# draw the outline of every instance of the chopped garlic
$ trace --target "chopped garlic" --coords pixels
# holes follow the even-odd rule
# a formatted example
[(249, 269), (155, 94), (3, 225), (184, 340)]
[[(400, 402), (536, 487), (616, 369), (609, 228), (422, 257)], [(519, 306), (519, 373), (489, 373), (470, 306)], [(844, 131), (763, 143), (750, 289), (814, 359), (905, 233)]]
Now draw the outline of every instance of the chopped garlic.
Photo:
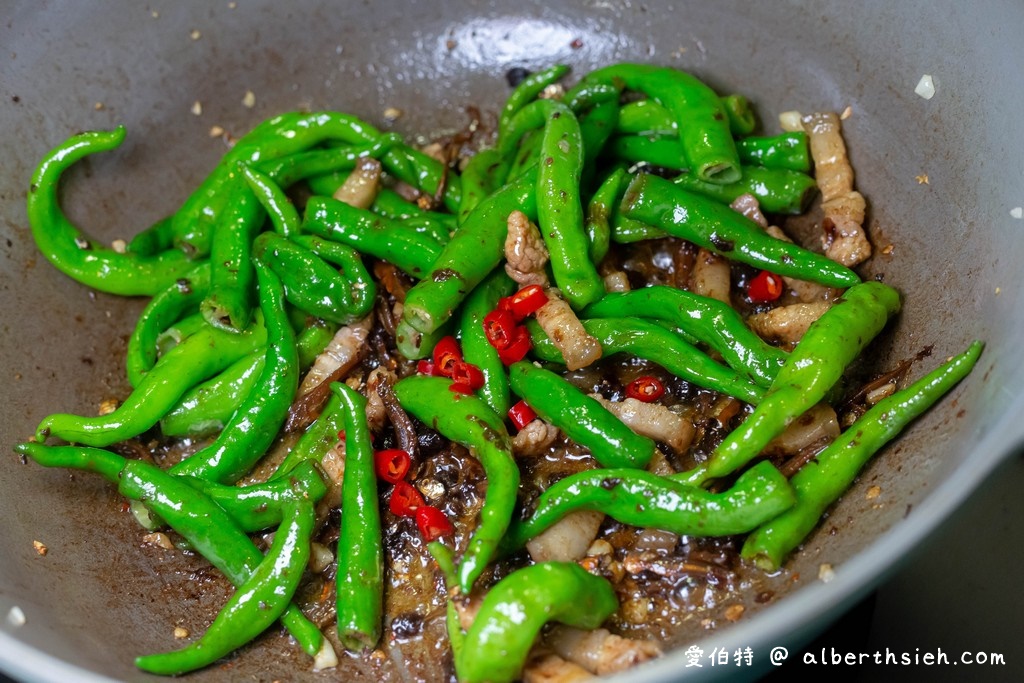
[(925, 74), (920, 79), (914, 90), (914, 93), (927, 100), (931, 99), (935, 95), (936, 89), (934, 82), (931, 75)]
[(12, 606), (9, 611), (7, 617), (8, 623), (15, 627), (23, 626), (26, 622), (26, 616), (23, 610), (17, 606)]
[(1024, 207), (1017, 206), (1010, 210), (1010, 214), (1012, 218), (1019, 219), (1024, 218)]
[(835, 578), (835, 573), (831, 564), (823, 563), (819, 567), (818, 579), (824, 583), (827, 583), (831, 581)]

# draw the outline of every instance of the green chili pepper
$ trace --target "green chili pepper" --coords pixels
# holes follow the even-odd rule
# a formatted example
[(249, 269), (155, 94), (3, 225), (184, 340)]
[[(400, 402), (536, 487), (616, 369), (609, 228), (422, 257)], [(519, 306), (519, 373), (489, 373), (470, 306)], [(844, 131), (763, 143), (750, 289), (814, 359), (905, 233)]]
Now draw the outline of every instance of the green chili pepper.
[(757, 224), (726, 206), (682, 189), (671, 182), (649, 174), (639, 174), (627, 189), (621, 207), (625, 215), (658, 228), (730, 259), (768, 270), (779, 275), (812, 281), (828, 286), (845, 288), (861, 282), (853, 271), (820, 255), (793, 244), (768, 235)]
[(501, 185), (508, 170), (508, 165), (500, 151), (496, 148), (489, 148), (478, 151), (468, 162), (461, 173), (462, 183), (462, 201), (460, 205), (458, 215), (460, 223), (464, 222), (466, 218), (481, 201), (491, 194)]
[(820, 318), (812, 324), (789, 356), (763, 399), (751, 415), (737, 428), (730, 432), (705, 463), (682, 476), (688, 483), (697, 484), (730, 474), (751, 460), (793, 421), (822, 399), (841, 377), (845, 369), (881, 330), (890, 316), (900, 310), (900, 297), (896, 290), (884, 284), (871, 281), (852, 287)]
[(175, 675), (199, 669), (209, 665), (257, 637), (284, 613), (297, 589), (310, 556), (310, 542), (316, 519), (312, 503), (302, 498), (294, 498), (285, 508), (283, 521), (276, 533), (266, 556), (231, 598), (202, 637), (181, 650), (136, 658), (135, 665), (142, 670), (163, 675)]
[(181, 318), (184, 314), (198, 312), (199, 304), (208, 294), (210, 269), (209, 264), (205, 263), (196, 267), (169, 287), (155, 295), (140, 315), (133, 332), (128, 342), (126, 357), (126, 370), (129, 383), (134, 387), (138, 386), (147, 372), (152, 369), (157, 360), (157, 340), (162, 332)]
[(298, 233), (301, 220), (297, 210), (291, 200), (280, 186), (269, 176), (250, 166), (240, 165), (239, 170), (243, 175), (247, 183), (266, 213), (270, 218), (276, 232), (283, 237), (289, 237)]
[(327, 488), (315, 464), (308, 461), (300, 463), (285, 476), (246, 486), (233, 486), (220, 484), (195, 477), (183, 476), (183, 481), (204, 494), (225, 511), (244, 532), (252, 533), (282, 524), (286, 507), (294, 501), (297, 494), (313, 503), (322, 499), (327, 492)]
[(580, 135), (583, 148), (584, 164), (582, 175), (585, 185), (594, 171), (593, 163), (598, 158), (615, 129), (619, 114), (619, 89), (606, 83), (593, 83), (581, 82), (566, 93), (564, 101), (578, 117), (580, 126)]
[(266, 328), (258, 321), (242, 334), (228, 333), (205, 325), (162, 356), (120, 407), (110, 414), (94, 417), (85, 417), (68, 414), (56, 414), (46, 417), (37, 428), (36, 438), (42, 442), (50, 435), (70, 442), (102, 447), (137, 436), (154, 426), (178, 401), (186, 391), (200, 382), (218, 373), (266, 342)]
[(265, 365), (265, 351), (259, 350), (240, 359), (212, 378), (189, 389), (172, 409), (159, 420), (160, 428), (165, 436), (194, 438), (207, 436), (221, 431), (256, 385)]
[(337, 592), (337, 626), (339, 639), (350, 651), (375, 647), (381, 635), (383, 603), (383, 553), (373, 446), (366, 418), (366, 398), (343, 383), (332, 383), (331, 390), (340, 398), (345, 435), (345, 468), (341, 490), (342, 515), (338, 541)]
[(128, 296), (139, 295), (153, 296), (170, 287), (194, 268), (195, 264), (179, 251), (171, 250), (148, 256), (137, 253), (119, 253), (86, 236), (68, 220), (61, 208), (58, 197), (58, 188), (63, 172), (83, 157), (99, 152), (115, 149), (124, 141), (125, 131), (123, 126), (112, 131), (83, 133), (72, 137), (49, 152), (40, 163), (33, 174), (27, 198), (27, 213), (33, 236), (40, 251), (58, 270), (81, 283), (101, 291)]
[(784, 351), (769, 345), (749, 329), (737, 311), (723, 302), (667, 286), (651, 286), (625, 293), (608, 293), (599, 301), (585, 309), (584, 316), (603, 318), (621, 318), (634, 316), (665, 321), (680, 328), (721, 355), (729, 366), (764, 387), (770, 386), (787, 355)]
[(728, 118), (730, 131), (736, 137), (752, 134), (758, 122), (747, 98), (740, 93), (719, 97)]
[[(299, 356), (299, 362), (300, 368), (303, 372), (310, 368), (317, 358), (332, 340), (338, 330), (339, 326), (313, 317), (296, 337), (296, 344)], [(370, 293), (375, 295), (375, 289), (371, 281)]]
[(308, 180), (310, 185), (319, 187), (321, 183), (331, 183), (328, 192), (320, 192), (314, 189), (314, 194), (324, 194), (330, 197), (344, 181), (350, 171), (355, 168), (359, 161), (368, 157), (379, 158), (388, 152), (393, 146), (402, 144), (402, 137), (393, 133), (381, 135), (365, 143), (343, 146), (337, 146), (296, 153), (264, 161), (255, 166), (281, 187), (288, 187), (301, 180)]
[(574, 563), (545, 562), (514, 571), (490, 589), (483, 601), (470, 629), (463, 635), (453, 621), (458, 635), (451, 634), (452, 640), (460, 643), (455, 658), (456, 673), (460, 683), (510, 683), (519, 678), (529, 650), (545, 624), (552, 621), (583, 629), (596, 629), (619, 608), (615, 592), (606, 579), (590, 574)]
[(474, 396), (458, 394), (449, 390), (450, 382), (442, 377), (412, 376), (398, 381), (394, 387), (395, 394), (403, 408), (447, 438), (468, 447), (471, 455), (482, 463), (487, 477), (487, 489), (479, 523), (470, 540), (458, 569), (459, 588), (468, 594), (488, 563), (494, 558), (496, 549), (512, 518), (519, 481), (519, 471), (513, 458), (510, 441), (503, 419), (493, 412), (482, 399)]
[(257, 258), (255, 265), (259, 284), (260, 304), (267, 331), (267, 343), (264, 367), (255, 386), (234, 414), (220, 435), (213, 443), (171, 468), (172, 473), (190, 475), (223, 483), (235, 481), (246, 473), (266, 451), (272, 443), (284, 422), (298, 386), (298, 357), (293, 331), (285, 309), (283, 287), (268, 265)]
[(416, 188), (432, 198), (439, 198), (450, 213), (457, 213), (461, 200), (461, 182), (457, 175), (449, 172), (444, 164), (420, 151), (403, 144), (394, 146), (381, 160), (387, 170), (398, 179)]
[(453, 332), (454, 319), (450, 318), (438, 329), (428, 333), (422, 333), (413, 328), (403, 316), (396, 326), (395, 336), (396, 346), (401, 354), (408, 359), (417, 359), (426, 358), (432, 351), (438, 341)]
[(739, 139), (736, 143), (741, 161), (745, 164), (762, 166), (768, 168), (787, 169), (809, 174), (812, 166), (807, 134), (801, 131), (783, 133), (775, 136), (752, 136)]
[(271, 476), (271, 480), (283, 477), (305, 461), (321, 462), (324, 455), (339, 442), (339, 432), (344, 429), (340, 399), (332, 393), (320, 414), (301, 436), (278, 467), (277, 471)]
[(497, 415), (506, 415), (510, 406), (510, 395), (505, 368), (496, 349), (490, 344), (484, 331), (483, 320), (490, 313), (497, 308), (499, 299), (510, 295), (515, 289), (514, 284), (502, 269), (496, 269), (491, 275), (475, 288), (463, 304), (460, 323), (462, 352), (465, 360), (479, 368), (484, 378), (484, 385), (478, 390), (480, 396)]
[(444, 248), (427, 276), (407, 292), (402, 320), (417, 331), (423, 333), (434, 332), (452, 317), (454, 311), (461, 302), (501, 261), (504, 255), (504, 243), (507, 232), (507, 217), (514, 210), (520, 210), (532, 220), (537, 214), (535, 191), (537, 184), (536, 166), (493, 194), (478, 205)]
[(710, 88), (694, 77), (684, 72), (667, 68), (625, 63), (609, 66), (592, 72), (584, 78), (584, 82), (603, 82), (622, 88), (643, 92), (664, 106), (671, 114), (677, 125), (678, 133), (686, 158), (685, 167), (690, 168), (701, 180), (725, 183), (734, 182), (740, 178), (739, 162), (729, 125), (729, 120), (721, 101)]
[(629, 175), (626, 170), (620, 167), (611, 172), (593, 194), (587, 208), (585, 226), (585, 230), (590, 243), (589, 255), (593, 263), (600, 264), (606, 256), (610, 246), (611, 226), (611, 218), (620, 199)]
[(968, 349), (906, 388), (878, 402), (833, 442), (797, 472), (790, 481), (796, 493), (796, 504), (791, 509), (763, 524), (746, 539), (741, 554), (769, 572), (776, 570), (791, 551), (797, 547), (817, 524), (825, 510), (852, 485), (857, 475), (873, 454), (898, 435), (909, 423), (929, 408), (970, 373), (982, 351), (982, 343), (975, 341)]
[(339, 295), (344, 305), (348, 305), (358, 317), (363, 317), (372, 310), (376, 296), (376, 283), (366, 268), (358, 251), (346, 245), (312, 235), (300, 235), (290, 239), (291, 241), (307, 249), (322, 259), (340, 269), (340, 274), (348, 283), (350, 291), (346, 294)]
[(540, 158), (540, 147), (543, 131), (539, 129), (527, 131), (521, 141), (506, 176), (506, 183), (519, 177), (525, 171), (536, 165)]
[(44, 467), (77, 469), (98, 474), (111, 483), (117, 483), (127, 461), (124, 457), (111, 452), (95, 448), (72, 446), (49, 446), (35, 442), (26, 442), (15, 445), (13, 451), (29, 457)]
[(423, 278), (430, 270), (441, 252), (441, 246), (430, 237), (406, 229), (402, 224), (376, 215), (369, 211), (357, 208), (340, 201), (324, 197), (314, 197), (307, 203), (305, 218), (302, 227), (303, 231), (345, 244), (361, 252), (387, 261), (416, 278)]
[[(650, 136), (677, 136), (677, 125), (668, 110), (656, 101), (651, 99), (646, 99), (622, 105), (616, 132), (627, 134)], [(719, 98), (729, 122), (730, 132), (735, 136), (749, 135), (756, 128), (756, 118), (747, 98), (741, 95), (730, 95)], [(739, 158), (743, 159), (741, 151)]]
[(543, 71), (530, 75), (521, 81), (507, 99), (499, 115), (498, 130), (499, 144), (509, 136), (509, 127), (516, 114), (545, 90), (548, 86), (553, 84), (565, 76), (571, 68), (566, 65), (555, 65)]
[(158, 221), (148, 228), (137, 233), (127, 244), (127, 251), (142, 256), (152, 256), (173, 248), (173, 234), (171, 229), (173, 216), (169, 216)]
[[(631, 317), (615, 318), (608, 317), (581, 320), (586, 331), (600, 342), (605, 357), (618, 353), (629, 353), (658, 364), (674, 375), (694, 385), (720, 392), (755, 405), (763, 398), (764, 391), (727, 367), (716, 362), (669, 330), (656, 324)], [(564, 360), (554, 343), (533, 320), (527, 325), (533, 341), (533, 353), (539, 360), (564, 364)]]
[(742, 474), (728, 490), (716, 493), (641, 470), (629, 469), (596, 469), (570, 475), (558, 481), (542, 493), (532, 515), (524, 521), (514, 521), (501, 547), (504, 552), (513, 552), (572, 512), (580, 510), (599, 511), (622, 523), (644, 528), (654, 528), (682, 535), (701, 537), (725, 536), (746, 533), (791, 508), (796, 499), (787, 479), (769, 462), (761, 462)]
[(635, 433), (596, 400), (588, 396), (557, 374), (537, 367), (530, 362), (522, 361), (509, 366), (511, 390), (523, 399), (542, 418), (560, 429), (574, 441), (589, 449), (593, 456), (603, 467), (645, 468), (654, 453), (654, 441)]

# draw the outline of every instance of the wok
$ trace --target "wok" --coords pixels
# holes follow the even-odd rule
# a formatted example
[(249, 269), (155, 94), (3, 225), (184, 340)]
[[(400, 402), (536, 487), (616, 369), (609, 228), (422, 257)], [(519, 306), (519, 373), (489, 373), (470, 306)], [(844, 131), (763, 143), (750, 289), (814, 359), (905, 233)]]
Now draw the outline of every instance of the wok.
[[(47, 149), (76, 131), (126, 124), (130, 137), (121, 150), (83, 163), (69, 176), (65, 199), (70, 215), (102, 239), (125, 237), (174, 210), (225, 150), (208, 132), (214, 124), (238, 135), (273, 113), (299, 108), (344, 110), (379, 123), (387, 106), (404, 111), (393, 128), (401, 133), (452, 130), (464, 125), (466, 104), (494, 112), (508, 91), (502, 76), (509, 67), (570, 63), (578, 72), (616, 60), (655, 62), (690, 70), (721, 92), (746, 93), (773, 132), (778, 111), (852, 108), (845, 132), (860, 189), (869, 200), (873, 241), (895, 247), (866, 268), (906, 294), (906, 309), (873, 350), (884, 368), (931, 345), (933, 361), (960, 351), (975, 337), (988, 342), (980, 365), (966, 383), (875, 460), (775, 586), (777, 598), (700, 642), (705, 650), (751, 646), (761, 656), (772, 644), (800, 644), (872, 587), (954, 510), (1021, 441), (1024, 430), (1024, 371), (1016, 342), (1024, 336), (1019, 266), (1024, 260), (1024, 224), (1011, 211), (1024, 203), (1022, 96), (1008, 72), (1024, 62), (1024, 6), (1013, 0), (980, 4), (953, 2), (628, 2), (616, 0), (523, 0), (512, 5), (478, 2), (222, 2), (7, 3), (0, 29), (0, 115), (5, 151), (0, 181), (0, 226), (6, 246), (0, 268), (5, 310), (0, 336), (6, 391), (0, 434), (3, 449), (28, 436), (44, 415), (56, 410), (89, 413), (104, 397), (126, 393), (122, 361), (127, 336), (142, 303), (91, 293), (54, 270), (34, 249), (23, 210), (30, 172)], [(0, 669), (31, 680), (149, 680), (131, 666), (132, 655), (166, 647), (168, 632), (182, 615), (212, 609), (219, 598), (204, 596), (201, 562), (140, 550), (137, 529), (115, 495), (96, 478), (40, 469), (9, 455), (0, 460), (0, 616), (17, 604), (28, 617), (19, 629), (5, 622), (0, 637)], [(303, 667), (280, 636), (263, 641), (267, 655), (245, 652), (229, 668), (200, 672), (195, 680), (298, 678)], [(638, 672), (630, 680), (670, 680), (691, 671), (680, 650)], [(931, 73), (938, 90), (930, 101), (913, 93), (920, 76)], [(814, 580), (824, 562), (837, 572), (829, 584)], [(881, 500), (865, 500), (869, 486), (881, 487)], [(49, 546), (45, 558), (32, 548), (35, 538)], [(256, 95), (253, 108), (241, 104), (247, 90)]]

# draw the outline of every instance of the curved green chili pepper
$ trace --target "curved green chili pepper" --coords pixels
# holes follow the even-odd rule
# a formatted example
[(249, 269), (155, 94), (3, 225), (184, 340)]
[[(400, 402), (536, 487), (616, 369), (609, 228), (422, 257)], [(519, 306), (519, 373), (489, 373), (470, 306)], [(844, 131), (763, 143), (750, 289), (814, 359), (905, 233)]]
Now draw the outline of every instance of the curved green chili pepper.
[(749, 328), (735, 309), (720, 301), (668, 286), (651, 286), (628, 292), (607, 294), (599, 301), (584, 310), (584, 316), (603, 318), (622, 318), (634, 316), (665, 321), (680, 328), (721, 355), (729, 366), (764, 387), (770, 386), (787, 356), (786, 352), (767, 344)]
[(783, 169), (806, 173), (810, 172), (812, 165), (807, 134), (801, 131), (783, 133), (775, 136), (752, 136), (739, 139), (736, 143), (740, 159), (744, 164)]
[(823, 256), (767, 234), (757, 224), (722, 204), (687, 191), (662, 178), (648, 174), (640, 174), (632, 181), (623, 198), (621, 209), (626, 216), (651, 225), (730, 259), (768, 270), (776, 274), (819, 283), (827, 286), (844, 288), (860, 283), (860, 278), (853, 271)]
[(27, 198), (27, 213), (33, 236), (40, 251), (58, 270), (81, 283), (100, 291), (122, 295), (155, 295), (171, 286), (196, 266), (180, 251), (169, 250), (150, 256), (134, 253), (119, 253), (86, 236), (68, 220), (60, 206), (58, 188), (62, 174), (77, 161), (94, 153), (116, 149), (125, 139), (125, 128), (121, 126), (112, 131), (83, 133), (72, 137), (49, 152), (40, 163), (33, 174)]
[(629, 469), (602, 469), (583, 471), (563, 478), (544, 491), (538, 499), (535, 511), (527, 520), (514, 522), (501, 548), (506, 552), (513, 552), (572, 512), (580, 510), (599, 511), (622, 523), (644, 528), (653, 528), (694, 537), (726, 536), (748, 532), (793, 507), (796, 499), (788, 480), (771, 463), (764, 461), (744, 472), (728, 490), (717, 493), (641, 470)]
[(768, 571), (775, 571), (791, 551), (797, 547), (818, 523), (826, 509), (848, 489), (871, 456), (897, 435), (913, 420), (929, 408), (970, 373), (982, 351), (982, 344), (976, 340), (968, 349), (906, 388), (878, 402), (812, 460), (802, 467), (790, 480), (796, 494), (795, 506), (761, 526), (746, 539), (741, 555)]
[(174, 216), (169, 216), (156, 222), (148, 228), (137, 233), (127, 244), (127, 251), (142, 256), (152, 256), (173, 248), (172, 220)]
[(582, 174), (585, 184), (594, 170), (592, 164), (598, 158), (615, 129), (619, 114), (619, 90), (610, 84), (581, 82), (566, 93), (564, 101), (578, 117), (583, 150), (584, 164)]
[[(616, 129), (618, 133), (649, 136), (677, 136), (677, 125), (666, 108), (653, 99), (644, 99), (623, 105), (621, 109)], [(756, 127), (756, 118), (748, 100), (743, 95), (730, 95), (719, 98), (729, 122), (730, 132), (735, 136), (748, 136)], [(739, 156), (743, 161), (742, 151)]]
[(507, 233), (507, 218), (511, 212), (518, 209), (532, 220), (536, 218), (537, 207), (535, 194), (537, 183), (537, 168), (532, 167), (479, 204), (444, 248), (427, 276), (407, 292), (402, 320), (419, 333), (430, 333), (435, 331), (451, 318), (456, 307), (501, 261), (504, 255), (504, 244)]
[(369, 313), (373, 307), (377, 291), (375, 282), (366, 268), (358, 251), (346, 245), (327, 239), (311, 235), (301, 235), (291, 238), (291, 241), (307, 249), (316, 255), (340, 269), (340, 274), (349, 284), (350, 291), (341, 297), (358, 317), (363, 317)]
[(314, 197), (307, 203), (303, 231), (345, 244), (361, 252), (387, 261), (416, 278), (424, 278), (442, 252), (439, 244), (428, 236), (408, 230), (400, 223), (376, 215), (369, 211), (351, 206), (343, 202), (325, 197)]
[(512, 518), (519, 481), (519, 471), (513, 458), (510, 441), (503, 419), (493, 412), (481, 398), (449, 391), (450, 382), (442, 377), (412, 376), (398, 381), (394, 387), (395, 394), (404, 409), (451, 440), (464, 445), (483, 466), (487, 477), (487, 489), (479, 523), (470, 540), (458, 569), (459, 587), (463, 593), (468, 594), (488, 563), (494, 558), (497, 547)]
[(272, 444), (286, 417), (298, 386), (298, 356), (293, 331), (285, 309), (283, 287), (268, 265), (257, 258), (255, 264), (259, 285), (260, 304), (267, 331), (267, 343), (264, 367), (255, 386), (234, 414), (219, 436), (213, 443), (171, 468), (172, 474), (186, 474), (223, 483), (236, 481), (247, 472)]
[(162, 356), (120, 407), (111, 413), (93, 418), (67, 414), (56, 414), (45, 417), (37, 429), (36, 438), (43, 442), (49, 435), (75, 443), (102, 447), (137, 436), (154, 426), (178, 401), (186, 391), (200, 382), (218, 373), (266, 342), (266, 329), (260, 321), (242, 334), (229, 333), (205, 325)]
[(757, 124), (756, 117), (748, 99), (740, 93), (719, 97), (729, 121), (730, 132), (737, 137), (749, 135), (753, 132)]
[(463, 305), (460, 324), (462, 353), (465, 361), (478, 367), (483, 375), (485, 384), (478, 390), (479, 394), (493, 411), (499, 416), (506, 415), (510, 406), (510, 394), (505, 368), (496, 350), (487, 339), (483, 324), (484, 317), (497, 308), (499, 299), (510, 295), (515, 289), (514, 283), (502, 269), (497, 269), (473, 290)]
[[(189, 542), (190, 546), (206, 558), (236, 586), (241, 586), (251, 578), (265, 558), (248, 536), (238, 527), (227, 513), (204, 494), (191, 486), (185, 481), (143, 461), (128, 460), (123, 468), (118, 484), (119, 493), (132, 500), (142, 502)], [(325, 641), (318, 628), (306, 618), (298, 607), (293, 604), (287, 606), (280, 620), (298, 642), (307, 655), (315, 656)]]
[(459, 223), (462, 223), (480, 202), (495, 191), (503, 182), (508, 169), (503, 156), (497, 148), (488, 148), (478, 151), (468, 162), (461, 172), (462, 186), (461, 204), (459, 208), (458, 217)]
[(15, 445), (13, 451), (29, 457), (42, 466), (50, 468), (71, 468), (98, 474), (110, 482), (116, 484), (127, 461), (124, 457), (111, 452), (96, 448), (73, 446), (49, 446), (35, 442), (26, 442)]
[(604, 467), (645, 468), (653, 455), (655, 446), (652, 440), (634, 432), (596, 400), (588, 396), (556, 373), (536, 367), (530, 362), (522, 361), (509, 366), (511, 390), (523, 399), (542, 418), (560, 429), (575, 442), (589, 449), (594, 458)]
[(303, 372), (313, 365), (316, 359), (324, 350), (338, 331), (339, 326), (313, 317), (296, 337), (296, 344), (299, 356), (299, 362), (300, 368)]
[(618, 601), (611, 585), (606, 579), (590, 574), (574, 563), (562, 562), (545, 562), (514, 571), (491, 588), (484, 598), (472, 625), (466, 633), (452, 634), (452, 640), (460, 642), (455, 657), (456, 674), (461, 683), (510, 683), (520, 676), (529, 651), (544, 625), (552, 620), (581, 629), (596, 629), (618, 609)]
[(327, 487), (315, 464), (309, 461), (300, 463), (285, 476), (260, 483), (244, 486), (225, 485), (190, 476), (182, 477), (183, 481), (201, 492), (225, 511), (244, 532), (252, 533), (282, 524), (286, 507), (294, 501), (297, 494), (313, 503), (319, 502), (327, 493)]
[(159, 420), (160, 429), (165, 436), (194, 438), (208, 436), (223, 430), (246, 397), (250, 395), (257, 383), (265, 365), (265, 351), (259, 350), (240, 359), (212, 378), (189, 389), (172, 409)]
[(135, 665), (142, 670), (163, 675), (175, 675), (203, 668), (252, 640), (283, 615), (297, 589), (310, 556), (311, 548), (310, 543), (316, 520), (312, 502), (296, 496), (286, 507), (283, 520), (265, 557), (247, 580), (241, 584), (201, 638), (180, 650), (135, 658)]
[(440, 339), (452, 333), (454, 325), (454, 319), (450, 318), (438, 329), (428, 333), (422, 333), (413, 328), (403, 316), (396, 326), (395, 336), (396, 346), (399, 351), (405, 358), (415, 360), (427, 357)]
[(126, 356), (126, 371), (129, 382), (133, 387), (137, 387), (147, 372), (152, 369), (157, 360), (157, 341), (162, 332), (179, 320), (184, 314), (197, 312), (200, 302), (208, 295), (210, 268), (208, 262), (195, 267), (195, 268), (168, 288), (156, 294), (142, 312), (128, 341)]
[[(604, 357), (625, 352), (658, 364), (674, 375), (694, 385), (720, 392), (755, 405), (762, 399), (764, 391), (729, 368), (718, 363), (671, 331), (654, 323), (630, 317), (616, 318), (605, 317), (581, 320), (588, 333), (600, 342)], [(565, 362), (555, 345), (535, 321), (528, 323), (533, 343), (533, 352), (540, 360), (559, 363)]]
[(377, 484), (371, 435), (366, 419), (366, 398), (343, 383), (331, 383), (331, 389), (340, 400), (345, 434), (345, 466), (341, 493), (342, 515), (338, 541), (337, 564), (337, 628), (339, 638), (346, 648), (356, 651), (375, 647), (381, 636), (383, 604), (383, 554)]
[(690, 74), (669, 68), (624, 63), (609, 66), (592, 72), (584, 78), (584, 82), (603, 82), (622, 88), (643, 92), (668, 109), (677, 125), (678, 133), (686, 158), (685, 167), (689, 168), (704, 181), (727, 183), (737, 181), (740, 176), (739, 162), (729, 125), (729, 119), (721, 101), (710, 88)]
[[(324, 193), (314, 189), (314, 193), (331, 196), (344, 181), (348, 174), (363, 158), (379, 158), (388, 152), (394, 146), (402, 143), (402, 137), (394, 133), (387, 133), (362, 144), (332, 147), (291, 154), (278, 158), (270, 159), (256, 164), (256, 168), (282, 188), (286, 188), (301, 180), (307, 180), (310, 186), (330, 190)], [(325, 187), (322, 183), (331, 183)]]
[(629, 178), (628, 172), (620, 167), (611, 172), (593, 194), (587, 208), (585, 226), (585, 230), (590, 243), (590, 257), (593, 263), (600, 264), (606, 256), (610, 246), (611, 228), (611, 219), (621, 198), (625, 186)]
[(793, 421), (822, 399), (841, 377), (845, 369), (883, 328), (890, 317), (900, 310), (900, 296), (896, 290), (884, 284), (871, 281), (849, 288), (835, 304), (810, 326), (799, 343), (789, 355), (762, 401), (745, 421), (729, 434), (702, 465), (680, 476), (689, 484), (701, 484), (709, 480), (730, 474), (754, 458)]
[(506, 175), (506, 182), (511, 181), (519, 177), (525, 171), (538, 163), (540, 155), (540, 145), (543, 131), (539, 129), (527, 131), (521, 141)]
[(247, 183), (266, 213), (270, 218), (276, 232), (283, 237), (289, 237), (298, 234), (301, 220), (297, 210), (291, 200), (280, 186), (269, 176), (250, 166), (240, 165), (239, 169)]
[(358, 287), (312, 251), (295, 240), (290, 240), (272, 232), (266, 232), (257, 237), (252, 247), (254, 256), (267, 264), (282, 282), (287, 300), (294, 306), (311, 315), (337, 324), (348, 324), (366, 315), (373, 302), (365, 298), (366, 286)]
[[(386, 170), (403, 182), (416, 188), (430, 197), (440, 199), (447, 210), (452, 213), (457, 213), (461, 200), (461, 181), (458, 175), (449, 172), (447, 167), (439, 161), (420, 151), (400, 143), (383, 156), (381, 160)], [(443, 190), (439, 198), (439, 189)]]
[(548, 87), (562, 78), (570, 71), (570, 67), (566, 65), (555, 65), (543, 71), (528, 76), (519, 83), (507, 99), (499, 115), (498, 128), (498, 135), (499, 143), (510, 135), (508, 130), (512, 120), (519, 111), (532, 101)]

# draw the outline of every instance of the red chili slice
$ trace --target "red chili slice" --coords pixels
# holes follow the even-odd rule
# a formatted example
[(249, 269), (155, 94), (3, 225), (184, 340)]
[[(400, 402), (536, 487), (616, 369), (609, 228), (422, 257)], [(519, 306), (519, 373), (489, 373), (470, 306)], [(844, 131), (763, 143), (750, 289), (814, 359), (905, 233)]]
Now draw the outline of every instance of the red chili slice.
[(758, 275), (753, 278), (748, 285), (747, 292), (749, 299), (754, 303), (768, 303), (777, 300), (783, 294), (784, 284), (782, 278), (768, 271), (761, 271)]
[(524, 400), (520, 400), (508, 410), (508, 415), (517, 430), (521, 430), (532, 421), (537, 418), (537, 414)]
[(427, 542), (432, 542), (443, 536), (451, 536), (454, 532), (454, 528), (444, 512), (435, 506), (425, 505), (415, 509), (415, 520), (422, 538)]
[(432, 360), (424, 360), (426, 359), (418, 361), (417, 366), (417, 371), (418, 373), (430, 376), (441, 376)]
[(480, 389), (484, 384), (484, 377), (481, 371), (477, 366), (467, 362), (463, 361), (453, 365), (451, 377), (454, 383), (466, 385), (472, 390)]
[(529, 333), (525, 327), (518, 326), (514, 329), (511, 343), (505, 349), (498, 349), (498, 354), (501, 361), (504, 365), (510, 365), (523, 359), (527, 353), (532, 347), (532, 342)]
[(473, 395), (473, 390), (469, 385), (459, 382), (452, 382), (448, 387), (451, 392), (464, 394), (465, 395)]
[(539, 285), (528, 285), (509, 297), (502, 298), (499, 302), (499, 307), (509, 311), (517, 322), (522, 320), (535, 313), (549, 300), (543, 288)]
[(643, 402), (651, 402), (655, 401), (665, 393), (665, 388), (663, 383), (655, 377), (651, 376), (641, 376), (631, 382), (626, 388), (626, 396), (639, 400)]
[(437, 342), (433, 351), (433, 363), (435, 368), (435, 372), (446, 377), (451, 377), (452, 368), (454, 364), (463, 360), (462, 354), (457, 341), (451, 336), (446, 336)]
[(409, 517), (413, 517), (417, 509), (425, 505), (425, 501), (420, 493), (414, 486), (403, 480), (399, 480), (395, 485), (389, 503), (389, 508), (392, 513), (398, 516)]
[(389, 449), (375, 452), (375, 467), (378, 477), (389, 483), (394, 484), (403, 479), (410, 469), (411, 461), (409, 454), (405, 451), (400, 449)]
[(484, 317), (483, 324), (485, 335), (489, 343), (500, 352), (513, 344), (516, 327), (515, 321), (510, 311), (499, 308), (492, 311)]

